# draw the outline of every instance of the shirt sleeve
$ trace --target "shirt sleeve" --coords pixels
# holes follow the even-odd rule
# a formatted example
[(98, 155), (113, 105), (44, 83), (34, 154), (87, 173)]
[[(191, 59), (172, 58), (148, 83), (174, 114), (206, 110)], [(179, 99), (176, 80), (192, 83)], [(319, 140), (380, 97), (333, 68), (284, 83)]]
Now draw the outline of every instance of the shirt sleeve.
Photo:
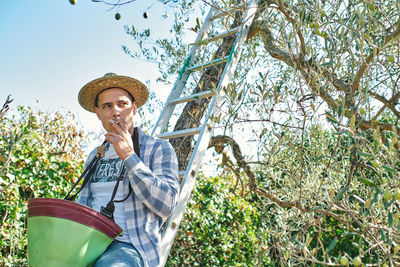
[(175, 152), (170, 144), (164, 140), (160, 140), (152, 150), (150, 157), (151, 158), (149, 166), (146, 166), (136, 154), (133, 154), (126, 159), (125, 160), (125, 165), (127, 168), (127, 174), (132, 186), (135, 196), (139, 198), (152, 212), (163, 218), (169, 217), (176, 205), (180, 187), (178, 176), (178, 162)]

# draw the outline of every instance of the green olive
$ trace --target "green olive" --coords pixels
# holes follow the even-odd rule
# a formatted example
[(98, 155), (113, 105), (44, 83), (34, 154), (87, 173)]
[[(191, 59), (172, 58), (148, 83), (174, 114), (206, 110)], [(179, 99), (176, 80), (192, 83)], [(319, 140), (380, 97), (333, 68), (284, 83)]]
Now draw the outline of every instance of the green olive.
[(385, 200), (390, 201), (392, 200), (392, 193), (388, 190), (384, 192), (383, 197)]
[(378, 168), (379, 167), (379, 163), (375, 160), (372, 162), (372, 166), (375, 168)]
[(345, 266), (349, 266), (348, 265), (349, 262), (347, 257), (346, 256), (342, 256), (340, 260), (341, 265)]
[(396, 189), (395, 193), (394, 191), (394, 196), (396, 200), (400, 200), (400, 190), (398, 189)]
[(361, 266), (362, 264), (361, 258), (358, 256), (354, 258), (353, 263), (354, 266)]

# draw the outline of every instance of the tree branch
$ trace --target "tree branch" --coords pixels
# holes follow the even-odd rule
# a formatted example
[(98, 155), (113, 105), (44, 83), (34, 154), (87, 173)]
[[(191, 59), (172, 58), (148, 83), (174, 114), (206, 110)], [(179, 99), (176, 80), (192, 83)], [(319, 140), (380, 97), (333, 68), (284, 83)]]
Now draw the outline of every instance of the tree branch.
[(329, 95), (327, 91), (317, 84), (316, 81), (315, 76), (310, 73), (310, 65), (301, 60), (299, 60), (293, 56), (289, 53), (279, 48), (275, 44), (274, 39), (270, 30), (266, 22), (264, 21), (259, 21), (256, 26), (260, 28), (260, 32), (265, 48), (271, 56), (286, 63), (290, 67), (294, 68), (298, 67), (300, 70), (305, 80), (310, 87), (314, 94), (320, 96), (331, 108), (334, 104), (334, 99)]
[(223, 149), (222, 149), (225, 144), (231, 145), (233, 155), (236, 161), (238, 166), (244, 170), (246, 174), (249, 179), (249, 184), (250, 190), (258, 194), (266, 197), (281, 207), (295, 207), (304, 212), (310, 211), (302, 207), (301, 203), (297, 201), (293, 202), (280, 200), (279, 198), (261, 188), (257, 187), (255, 176), (247, 162), (245, 161), (239, 146), (233, 138), (226, 136), (219, 135), (211, 138), (210, 142), (209, 147), (216, 147), (217, 153), (222, 153)]
[(306, 262), (310, 262), (314, 264), (318, 264), (322, 266), (342, 266), (341, 264), (337, 263), (333, 263), (323, 262), (315, 259), (307, 258), (295, 255), (295, 257), (305, 263)]
[(316, 82), (316, 78), (310, 73), (308, 69), (303, 68), (303, 66), (299, 64), (300, 70), (304, 78), (308, 85), (315, 95), (319, 96), (325, 101), (327, 105), (331, 108), (334, 106), (335, 102), (334, 100), (323, 87), (319, 86)]
[[(368, 94), (369, 94), (381, 102), (393, 112), (396, 117), (400, 119), (400, 112), (396, 110), (395, 106), (397, 103), (400, 97), (400, 92), (398, 92), (394, 95), (393, 95), (391, 99), (387, 100), (384, 96), (382, 96), (375, 92), (369, 91)], [(378, 116), (374, 116), (374, 118), (376, 117)], [(378, 113), (377, 115), (379, 116)]]
[(136, 1), (137, 0), (128, 0), (124, 2), (116, 1), (118, 2), (114, 3), (107, 2), (103, 0), (92, 0), (92, 2), (101, 2), (101, 3), (115, 7), (118, 7), (124, 5), (129, 4)]
[(352, 85), (351, 90), (352, 95), (354, 95), (356, 90), (357, 90), (359, 83), (365, 72), (370, 63), (379, 53), (382, 48), (389, 42), (400, 35), (400, 21), (396, 23), (398, 25), (396, 30), (392, 33), (388, 35), (384, 38), (384, 42), (382, 46), (383, 47), (377, 47), (376, 50), (372, 52), (361, 66), (357, 73), (355, 77)]
[[(283, 4), (281, 0), (278, 0), (279, 6), (278, 8), (284, 15), (292, 24), (295, 30), (297, 27), (296, 22), (284, 8)], [(306, 48), (304, 38), (300, 30), (301, 29), (297, 29), (297, 34), (299, 38), (300, 42), (301, 50), (301, 59), (303, 59), (306, 53)]]
[(271, 56), (284, 62), (288, 65), (294, 68), (296, 60), (294, 60), (293, 56), (287, 52), (279, 48), (275, 45), (274, 39), (266, 21), (258, 21), (254, 23), (256, 28), (257, 26), (260, 30), (261, 37), (263, 41), (264, 45), (266, 49), (270, 54)]
[(295, 126), (283, 124), (272, 120), (267, 118), (268, 119), (240, 119), (240, 118), (235, 122), (238, 123), (245, 123), (262, 122), (266, 122), (270, 123), (274, 125), (278, 125), (282, 127), (293, 129), (303, 130), (304, 128), (300, 126)]
[(9, 109), (9, 104), (14, 100), (9, 97), (12, 95), (8, 95), (6, 100), (4, 104), (3, 105), (3, 106), (0, 111), (0, 120)]
[(394, 131), (394, 128), (396, 128), (396, 130), (399, 134), (400, 130), (400, 127), (387, 123), (380, 122), (376, 121), (368, 121), (360, 119), (360, 121), (359, 126), (361, 130), (374, 129), (379, 129), (387, 131)]

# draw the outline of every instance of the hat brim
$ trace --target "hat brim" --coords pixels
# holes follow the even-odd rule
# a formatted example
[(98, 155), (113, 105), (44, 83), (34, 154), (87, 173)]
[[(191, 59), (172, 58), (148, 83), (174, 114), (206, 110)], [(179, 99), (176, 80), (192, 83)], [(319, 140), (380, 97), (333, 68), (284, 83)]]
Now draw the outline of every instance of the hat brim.
[(107, 89), (116, 88), (120, 88), (125, 90), (133, 96), (135, 101), (138, 108), (145, 104), (148, 98), (149, 94), (147, 87), (143, 83), (136, 79), (127, 76), (116, 75), (112, 76), (107, 76), (96, 79), (86, 84), (80, 91), (78, 97), (79, 104), (85, 109), (91, 112), (94, 112), (96, 96), (101, 92)]

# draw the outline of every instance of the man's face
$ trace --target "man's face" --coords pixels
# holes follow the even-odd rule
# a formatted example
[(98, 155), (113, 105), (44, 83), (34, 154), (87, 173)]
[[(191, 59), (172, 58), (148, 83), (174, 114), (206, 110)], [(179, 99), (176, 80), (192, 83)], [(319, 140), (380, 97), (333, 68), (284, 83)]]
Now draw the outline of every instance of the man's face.
[(113, 88), (105, 90), (98, 95), (98, 107), (95, 107), (94, 109), (105, 130), (109, 132), (115, 131), (112, 125), (112, 120), (118, 116), (126, 126), (131, 134), (133, 134), (133, 122), (134, 122), (133, 118), (136, 113), (137, 109), (136, 103), (132, 101), (128, 93), (124, 90), (117, 88)]

